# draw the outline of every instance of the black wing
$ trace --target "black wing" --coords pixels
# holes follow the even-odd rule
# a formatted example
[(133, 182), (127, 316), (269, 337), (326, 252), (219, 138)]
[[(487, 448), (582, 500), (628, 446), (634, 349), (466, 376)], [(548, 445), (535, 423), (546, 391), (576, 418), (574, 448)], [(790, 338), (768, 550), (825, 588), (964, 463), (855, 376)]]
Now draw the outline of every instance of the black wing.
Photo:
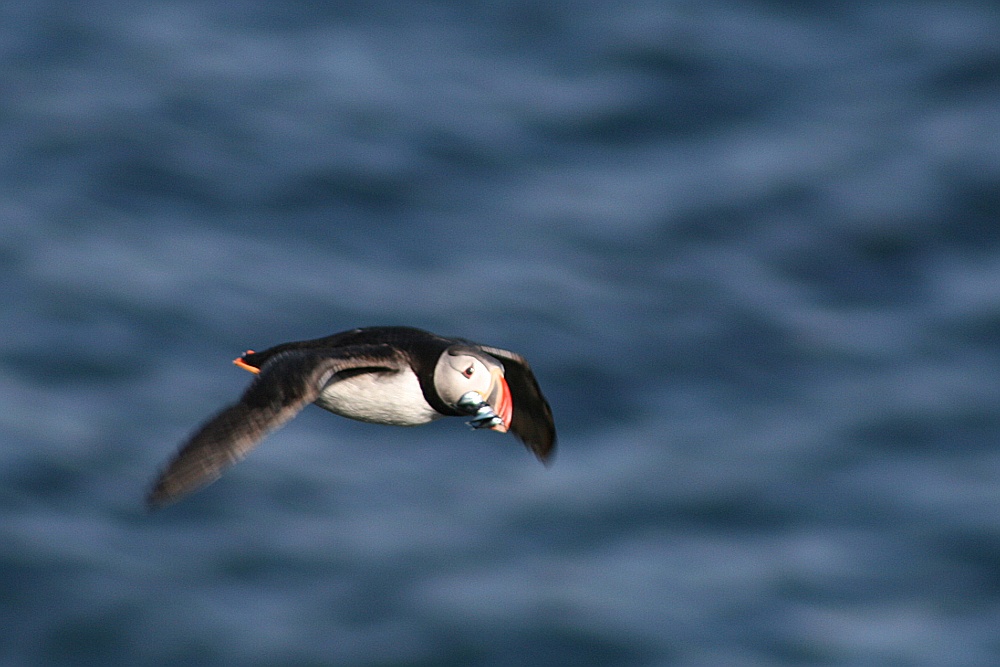
[(547, 463), (555, 452), (556, 434), (552, 411), (542, 392), (527, 360), (517, 353), (488, 346), (479, 346), (483, 351), (503, 361), (505, 371), (504, 375), (512, 395), (513, 405), (513, 412), (510, 429), (543, 463)]
[(400, 354), (387, 345), (373, 345), (340, 348), (335, 350), (291, 351), (282, 353), (269, 360), (238, 402), (224, 409), (206, 423), (183, 445), (158, 479), (146, 501), (153, 508), (168, 504), (217, 479), (225, 468), (241, 459), (268, 434), (291, 419), (308, 404), (313, 402), (333, 375), (345, 370), (364, 368), (397, 370), (406, 363)]

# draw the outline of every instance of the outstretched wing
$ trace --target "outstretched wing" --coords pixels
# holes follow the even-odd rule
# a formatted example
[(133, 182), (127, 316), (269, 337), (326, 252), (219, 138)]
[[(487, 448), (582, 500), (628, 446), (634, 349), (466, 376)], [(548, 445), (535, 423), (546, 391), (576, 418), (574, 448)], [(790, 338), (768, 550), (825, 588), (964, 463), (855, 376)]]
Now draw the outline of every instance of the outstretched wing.
[(308, 404), (314, 401), (330, 379), (338, 372), (370, 368), (381, 371), (399, 369), (406, 362), (400, 354), (387, 345), (365, 345), (326, 350), (284, 352), (269, 360), (238, 402), (224, 409), (202, 426), (180, 449), (157, 480), (147, 499), (150, 508), (164, 506), (217, 479), (226, 467), (240, 460), (268, 434), (291, 419)]
[(542, 392), (527, 360), (517, 353), (489, 346), (479, 346), (483, 351), (501, 360), (505, 370), (504, 375), (510, 390), (513, 402), (513, 412), (510, 429), (536, 456), (541, 462), (546, 463), (554, 453), (556, 441), (556, 434), (552, 411)]

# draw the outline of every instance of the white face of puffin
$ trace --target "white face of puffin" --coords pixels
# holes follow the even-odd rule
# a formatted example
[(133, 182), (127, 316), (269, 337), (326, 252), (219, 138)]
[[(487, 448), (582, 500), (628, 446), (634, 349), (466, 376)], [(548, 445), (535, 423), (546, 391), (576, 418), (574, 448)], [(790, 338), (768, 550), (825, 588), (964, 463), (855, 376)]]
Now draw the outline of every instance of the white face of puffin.
[(510, 425), (513, 407), (510, 391), (504, 376), (504, 369), (501, 363), (492, 357), (472, 348), (461, 346), (452, 346), (442, 354), (438, 361), (434, 375), (434, 384), (438, 394), (447, 405), (473, 417), (469, 423), (475, 428), (488, 428), (505, 433)]

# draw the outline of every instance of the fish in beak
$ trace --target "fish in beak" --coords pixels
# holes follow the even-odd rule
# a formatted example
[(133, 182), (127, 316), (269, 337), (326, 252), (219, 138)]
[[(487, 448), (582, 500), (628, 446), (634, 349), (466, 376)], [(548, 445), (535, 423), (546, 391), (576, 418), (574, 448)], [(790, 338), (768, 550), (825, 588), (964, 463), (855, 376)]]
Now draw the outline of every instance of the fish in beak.
[(511, 424), (513, 405), (509, 387), (500, 369), (492, 370), (493, 380), (489, 394), (485, 399), (478, 391), (469, 391), (461, 396), (456, 406), (460, 410), (473, 417), (468, 423), (475, 429), (487, 428), (503, 433), (507, 432)]

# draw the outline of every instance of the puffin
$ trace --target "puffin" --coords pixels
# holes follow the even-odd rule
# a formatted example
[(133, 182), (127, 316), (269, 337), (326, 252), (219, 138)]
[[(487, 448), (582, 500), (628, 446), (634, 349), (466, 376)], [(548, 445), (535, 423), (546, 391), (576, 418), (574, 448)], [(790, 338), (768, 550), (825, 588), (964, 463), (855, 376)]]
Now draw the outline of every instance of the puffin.
[(248, 350), (232, 362), (257, 376), (239, 399), (208, 420), (182, 445), (163, 470), (146, 498), (150, 509), (161, 508), (218, 479), (226, 468), (240, 460), (270, 433), (286, 423), (310, 403), (341, 416), (365, 422), (414, 427), (447, 416), (468, 417), (471, 428), (513, 433), (543, 464), (550, 461), (555, 449), (556, 435), (552, 412), (525, 357), (514, 352), (461, 339), (444, 337), (413, 327), (384, 326), (353, 329), (321, 338), (280, 344), (260, 352)]

